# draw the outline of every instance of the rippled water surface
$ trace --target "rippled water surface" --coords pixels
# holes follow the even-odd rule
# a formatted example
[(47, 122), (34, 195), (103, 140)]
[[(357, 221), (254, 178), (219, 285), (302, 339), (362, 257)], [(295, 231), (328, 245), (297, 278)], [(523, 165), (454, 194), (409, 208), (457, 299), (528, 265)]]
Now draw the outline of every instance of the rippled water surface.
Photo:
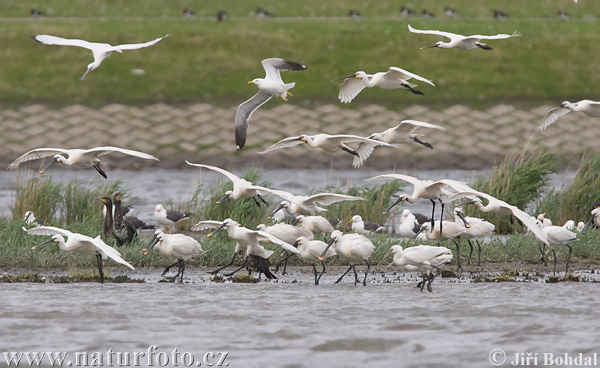
[[(230, 367), (377, 367), (422, 366), (439, 367), (490, 366), (489, 355), (493, 349), (503, 349), (508, 355), (508, 362), (517, 353), (598, 353), (600, 337), (597, 308), (600, 302), (597, 284), (585, 283), (544, 284), (540, 283), (462, 283), (434, 282), (434, 291), (430, 293), (413, 288), (414, 280), (354, 286), (349, 278), (344, 284), (332, 284), (337, 274), (326, 274), (319, 286), (311, 285), (309, 274), (286, 276), (287, 281), (252, 284), (214, 283), (192, 276), (202, 271), (191, 270), (191, 284), (159, 284), (154, 276), (142, 284), (0, 284), (3, 298), (0, 316), (0, 329), (5, 332), (2, 345), (4, 351), (33, 351), (108, 352), (145, 352), (150, 345), (156, 345), (159, 352), (189, 352), (199, 359), (207, 352), (229, 352), (226, 360)], [(147, 365), (144, 357), (139, 364)]]

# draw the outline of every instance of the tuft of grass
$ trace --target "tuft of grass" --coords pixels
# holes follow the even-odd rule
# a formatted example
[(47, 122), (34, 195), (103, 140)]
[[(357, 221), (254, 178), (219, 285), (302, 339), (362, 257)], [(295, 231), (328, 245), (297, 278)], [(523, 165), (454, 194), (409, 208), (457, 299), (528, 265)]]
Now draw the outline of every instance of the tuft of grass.
[(589, 157), (583, 157), (573, 182), (568, 187), (550, 191), (541, 201), (538, 207), (538, 212), (545, 213), (557, 224), (562, 224), (568, 220), (581, 221), (587, 221), (594, 204), (600, 202), (600, 153)]
[[(497, 166), (490, 177), (480, 179), (473, 185), (474, 189), (487, 193), (512, 205), (524, 210), (532, 203), (539, 198), (549, 179), (548, 175), (556, 171), (559, 164), (559, 159), (545, 148), (539, 148), (532, 152), (514, 152), (506, 156), (502, 163)], [(481, 217), (495, 224), (497, 233), (501, 234), (513, 232), (516, 221), (511, 222), (511, 218), (504, 216), (498, 216), (492, 213), (482, 213), (469, 206), (466, 210), (468, 215)]]

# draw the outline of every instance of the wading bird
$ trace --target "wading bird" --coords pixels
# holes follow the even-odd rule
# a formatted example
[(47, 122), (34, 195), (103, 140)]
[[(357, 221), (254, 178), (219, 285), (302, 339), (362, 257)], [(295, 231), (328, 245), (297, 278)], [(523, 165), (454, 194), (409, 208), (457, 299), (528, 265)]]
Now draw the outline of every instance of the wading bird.
[(178, 265), (178, 272), (171, 280), (171, 282), (175, 282), (178, 276), (180, 278), (180, 282), (183, 282), (183, 275), (185, 268), (185, 264), (184, 262), (199, 254), (203, 251), (202, 246), (192, 237), (181, 234), (166, 234), (161, 230), (156, 230), (153, 238), (143, 250), (146, 256), (154, 246), (159, 250), (161, 254), (167, 257), (171, 257), (176, 259), (178, 261), (166, 267), (161, 276), (164, 276), (170, 269), (173, 265)]
[[(276, 224), (269, 226), (262, 224), (257, 225), (257, 230), (264, 231), (286, 243), (291, 244), (295, 243), (299, 237), (303, 237), (307, 238), (311, 240), (314, 238), (314, 234), (310, 231), (306, 229), (288, 224), (284, 223), (276, 223)], [(279, 270), (280, 265), (283, 264), (284, 266), (282, 273), (282, 275), (286, 275), (287, 261), (288, 257), (286, 257), (276, 265), (275, 272)], [(284, 253), (288, 253), (284, 251)]]
[[(316, 135), (303, 135), (285, 138), (274, 144), (258, 154), (265, 154), (278, 149), (292, 147), (304, 143), (311, 148), (320, 148), (331, 153), (342, 150), (350, 154), (355, 156), (355, 160), (358, 160), (360, 166), (369, 156), (372, 152), (374, 146), (386, 146), (391, 147), (392, 145), (385, 142), (373, 140), (368, 138), (352, 135), (340, 135), (318, 134)], [(361, 147), (361, 143), (369, 144)], [(354, 163), (353, 166), (357, 167)]]
[[(119, 252), (102, 241), (99, 236), (92, 238), (83, 234), (75, 233), (60, 228), (49, 226), (40, 226), (29, 229), (23, 228), (27, 233), (33, 235), (51, 235), (52, 239), (31, 248), (36, 249), (44, 244), (53, 243), (57, 244), (62, 251), (76, 251), (85, 254), (93, 255), (96, 257), (101, 283), (105, 280), (102, 266), (102, 260), (109, 258), (116, 262), (126, 266), (133, 270), (135, 268), (124, 260), (121, 256)], [(65, 243), (65, 237), (68, 237)]]
[(134, 237), (137, 233), (135, 228), (123, 215), (123, 210), (121, 209), (122, 193), (116, 193), (113, 198), (114, 209), (113, 228), (113, 233), (116, 240), (119, 245), (131, 243)]
[(349, 76), (336, 79), (331, 82), (344, 79), (339, 91), (338, 98), (342, 103), (349, 103), (365, 88), (379, 87), (383, 89), (405, 89), (415, 94), (423, 95), (423, 92), (415, 89), (416, 85), (408, 82), (411, 78), (436, 86), (432, 81), (397, 67), (391, 66), (387, 72), (380, 72), (373, 74), (368, 74), (363, 71), (359, 71)]
[(258, 230), (252, 230), (242, 226), (232, 219), (227, 219), (223, 221), (215, 221), (209, 220), (201, 221), (192, 226), (192, 231), (200, 231), (208, 229), (216, 229), (206, 236), (211, 237), (215, 232), (226, 227), (229, 238), (237, 242), (233, 258), (230, 263), (208, 273), (215, 274), (221, 270), (232, 265), (239, 253), (240, 258), (245, 260), (241, 267), (230, 273), (225, 275), (229, 277), (246, 266), (246, 255), (253, 255), (268, 259), (274, 251), (264, 249), (264, 247), (258, 243), (267, 240), (284, 248), (284, 249), (293, 253), (298, 253), (297, 249), (291, 245), (273, 236), (266, 232)]
[(478, 239), (483, 239), (490, 236), (495, 231), (495, 225), (485, 220), (473, 217), (465, 217), (460, 210), (459, 207), (455, 207), (454, 211), (455, 215), (455, 222), (458, 224), (463, 217), (470, 226), (466, 228), (464, 232), (460, 234), (460, 238), (466, 239), (470, 247), (469, 259), (468, 264), (471, 265), (471, 259), (474, 248), (471, 239), (475, 240), (478, 247), (478, 261), (477, 266), (480, 266), (481, 252), (481, 245)]
[(308, 230), (315, 234), (320, 234), (324, 236), (328, 235), (335, 230), (330, 222), (325, 217), (321, 216), (313, 216), (297, 215), (296, 220), (293, 224)]
[(259, 92), (248, 100), (239, 105), (235, 119), (235, 140), (238, 151), (243, 148), (245, 144), (248, 127), (248, 121), (255, 110), (274, 97), (280, 97), (287, 102), (287, 95), (293, 95), (287, 91), (294, 87), (295, 83), (284, 83), (281, 78), (280, 71), (295, 71), (307, 69), (305, 65), (279, 58), (264, 59), (261, 63), (266, 73), (266, 78), (257, 78), (247, 83), (254, 84), (259, 88)]
[[(335, 250), (327, 245), (326, 243), (318, 240), (312, 240), (305, 237), (299, 237), (293, 245), (299, 250), (298, 257), (304, 260), (311, 262), (315, 277), (315, 285), (318, 285), (321, 277), (325, 271), (325, 265), (323, 260), (336, 255)], [(321, 260), (322, 267), (322, 272), (318, 274), (315, 263), (322, 254), (324, 256)], [(293, 253), (280, 262), (286, 261), (293, 255)], [(324, 252), (326, 248), (328, 251)]]
[(170, 210), (165, 209), (162, 204), (157, 204), (155, 207), (154, 218), (156, 222), (162, 225), (171, 232), (172, 232), (173, 227), (177, 222), (189, 219), (190, 213), (186, 213), (178, 211)]
[[(391, 179), (402, 180), (411, 183), (414, 187), (412, 195), (405, 194), (401, 194), (396, 202), (393, 203), (387, 210), (382, 213), (386, 214), (396, 205), (401, 202), (415, 203), (419, 198), (429, 199), (432, 204), (431, 228), (433, 229), (435, 209), (436, 204), (435, 200), (438, 200), (441, 204), (440, 220), (443, 220), (443, 214), (445, 203), (441, 200), (453, 194), (447, 188), (451, 188), (458, 192), (471, 189), (464, 183), (448, 179), (444, 179), (436, 181), (426, 180), (421, 180), (408, 175), (396, 174), (386, 174), (373, 177), (365, 181), (370, 181), (384, 179)], [(442, 232), (443, 223), (440, 228), (440, 232)]]
[(53, 160), (38, 172), (42, 175), (50, 166), (56, 162), (69, 166), (77, 165), (83, 167), (92, 167), (107, 180), (107, 176), (100, 166), (105, 164), (97, 157), (116, 152), (145, 159), (149, 159), (159, 161), (159, 159), (151, 155), (142, 152), (110, 146), (98, 147), (88, 149), (73, 149), (51, 148), (39, 148), (31, 150), (22, 155), (8, 165), (8, 170), (16, 169), (21, 163), (46, 157), (53, 156)]
[[(429, 123), (413, 120), (403, 120), (395, 127), (391, 128), (379, 133), (374, 133), (367, 137), (367, 138), (378, 141), (393, 144), (396, 148), (398, 143), (405, 143), (411, 141), (418, 143), (432, 149), (433, 147), (430, 143), (422, 141), (418, 138), (424, 136), (424, 134), (415, 134), (416, 130), (420, 128), (427, 128), (445, 130), (443, 127)], [(363, 142), (358, 144), (354, 149), (357, 151), (361, 151), (365, 152), (364, 156), (369, 156), (375, 147), (373, 144)], [(358, 157), (354, 157), (353, 167), (360, 167), (363, 161)]]
[(88, 49), (92, 51), (94, 59), (94, 61), (87, 66), (87, 70), (79, 80), (83, 81), (89, 72), (98, 68), (104, 60), (110, 56), (113, 51), (121, 53), (125, 50), (131, 50), (143, 48), (151, 46), (159, 42), (170, 35), (167, 35), (145, 43), (127, 44), (112, 46), (106, 43), (95, 43), (77, 39), (67, 39), (55, 36), (47, 35), (36, 35), (30, 36), (33, 40), (46, 45), (74, 46)]
[[(570, 242), (579, 240), (575, 233), (560, 226), (544, 226), (541, 221), (535, 220), (538, 227), (546, 236), (547, 241), (550, 248), (552, 249), (554, 261), (553, 270), (553, 275), (556, 276), (556, 271), (557, 259), (555, 251), (555, 246), (560, 245), (564, 245), (569, 248), (568, 256), (566, 262), (566, 267), (565, 276), (568, 272), (568, 268), (571, 254), (573, 249), (571, 245), (569, 245)], [(539, 242), (542, 240), (538, 238)]]
[(564, 102), (560, 105), (550, 109), (544, 117), (542, 124), (538, 128), (538, 132), (545, 129), (561, 117), (572, 111), (581, 112), (591, 117), (600, 117), (600, 102), (593, 101), (589, 100), (582, 100), (575, 103), (571, 103), (567, 101)]
[(218, 204), (228, 198), (234, 200), (242, 198), (248, 198), (252, 197), (257, 206), (260, 208), (260, 204), (256, 198), (261, 199), (259, 200), (265, 204), (269, 204), (262, 198), (261, 194), (268, 193), (274, 194), (276, 192), (271, 189), (256, 185), (225, 170), (217, 167), (207, 165), (190, 163), (186, 160), (188, 165), (204, 168), (218, 172), (227, 177), (233, 184), (233, 190), (226, 191), (224, 197), (216, 202)]
[(446, 37), (451, 40), (448, 42), (438, 41), (435, 45), (424, 47), (420, 49), (432, 48), (434, 47), (444, 49), (456, 47), (462, 50), (469, 50), (479, 48), (486, 50), (491, 50), (492, 48), (486, 44), (479, 42), (481, 40), (487, 40), (502, 39), (521, 36), (516, 31), (512, 34), (499, 34), (491, 36), (481, 35), (474, 35), (468, 36), (435, 30), (419, 30), (408, 25), (409, 31), (413, 33), (431, 34)]
[[(388, 253), (382, 258), (384, 259), (388, 257), (390, 253), (393, 253), (393, 263), (407, 271), (421, 271), (423, 279), (417, 286), (422, 292), (425, 285), (427, 283), (427, 291), (432, 292), (431, 282), (442, 273), (441, 266), (447, 263), (450, 263), (453, 257), (451, 250), (444, 247), (437, 246), (420, 245), (404, 249), (399, 245), (393, 245)], [(435, 274), (430, 272), (435, 269)]]
[(354, 265), (359, 262), (365, 262), (367, 267), (363, 281), (363, 286), (366, 286), (366, 279), (370, 268), (370, 264), (368, 260), (375, 248), (371, 241), (361, 234), (343, 234), (338, 229), (331, 233), (331, 237), (325, 249), (318, 258), (321, 262), (327, 255), (329, 249), (332, 245), (340, 259), (348, 261), (351, 265), (335, 283), (339, 283), (350, 270), (354, 270), (355, 280), (355, 285), (359, 282), (357, 273)]
[(310, 196), (297, 196), (287, 192), (278, 190), (277, 195), (285, 199), (281, 203), (271, 214), (268, 218), (274, 218), (277, 213), (282, 210), (293, 216), (300, 214), (300, 213), (314, 215), (314, 214), (327, 211), (328, 210), (319, 206), (328, 205), (341, 201), (350, 200), (364, 200), (363, 198), (335, 193), (321, 193)]
[(420, 230), (413, 238), (414, 240), (420, 233), (424, 232), (428, 240), (437, 241), (439, 243), (446, 240), (452, 240), (457, 249), (457, 272), (459, 269), (462, 273), (462, 266), (460, 260), (460, 245), (456, 240), (461, 234), (465, 232), (470, 225), (462, 215), (459, 215), (460, 219), (458, 222), (446, 219), (442, 221), (442, 225), (445, 230), (442, 235), (440, 221), (435, 221), (433, 228), (430, 222), (423, 223)]

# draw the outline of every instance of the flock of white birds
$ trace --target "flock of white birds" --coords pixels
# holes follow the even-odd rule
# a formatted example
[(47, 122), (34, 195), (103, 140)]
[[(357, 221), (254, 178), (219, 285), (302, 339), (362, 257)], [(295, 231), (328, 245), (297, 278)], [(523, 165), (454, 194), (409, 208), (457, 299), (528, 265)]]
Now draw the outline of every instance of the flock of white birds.
[[(365, 199), (341, 194), (327, 193), (305, 196), (256, 185), (222, 168), (185, 161), (192, 166), (217, 172), (230, 179), (234, 187), (219, 201), (252, 198), (258, 207), (268, 202), (262, 196), (275, 196), (283, 199), (268, 218), (276, 220), (294, 218), (294, 225), (279, 223), (269, 226), (262, 224), (256, 229), (248, 229), (231, 218), (222, 221), (204, 220), (192, 226), (192, 231), (214, 230), (208, 236), (220, 229), (226, 229), (229, 238), (236, 242), (233, 260), (210, 273), (215, 274), (235, 263), (236, 256), (241, 258), (242, 266), (225, 275), (230, 275), (245, 267), (249, 272), (256, 271), (270, 278), (277, 278), (270, 272), (268, 258), (274, 253), (261, 245), (267, 243), (280, 246), (288, 255), (285, 260), (294, 255), (312, 263), (316, 285), (325, 271), (324, 258), (336, 256), (350, 264), (349, 269), (335, 282), (340, 282), (348, 272), (353, 271), (356, 285), (359, 281), (356, 264), (365, 263), (367, 267), (362, 282), (365, 286), (371, 265), (369, 259), (375, 248), (370, 238), (371, 233), (386, 232), (385, 226), (364, 221), (359, 214), (351, 218), (353, 233), (343, 234), (321, 215), (327, 211), (326, 206), (341, 201)], [(396, 236), (415, 239), (419, 237), (437, 241), (451, 240), (457, 245), (457, 264), (461, 270), (459, 238), (467, 239), (473, 251), (472, 239), (478, 244), (480, 263), (481, 246), (479, 242), (494, 233), (494, 225), (484, 220), (463, 216), (461, 208), (469, 204), (476, 206), (480, 211), (513, 216), (538, 239), (543, 261), (547, 245), (554, 251), (555, 246), (564, 245), (570, 249), (565, 268), (567, 273), (572, 248), (570, 242), (577, 240), (576, 234), (566, 227), (554, 226), (543, 218), (535, 218), (520, 209), (490, 195), (470, 188), (466, 183), (445, 179), (431, 181), (400, 174), (384, 174), (366, 180), (400, 180), (413, 185), (413, 194), (402, 194), (384, 213), (399, 203), (428, 199), (432, 204), (431, 218), (419, 219), (407, 209), (403, 210)], [(393, 147), (411, 140), (432, 149), (431, 143), (421, 141), (422, 134), (415, 133), (419, 129), (445, 129), (441, 126), (414, 120), (404, 120), (396, 126), (369, 136), (314, 134), (284, 138), (259, 154), (264, 154), (303, 143), (312, 148), (320, 148), (329, 152), (344, 151), (354, 156), (353, 167), (360, 167), (377, 146)], [(253, 97), (239, 105), (235, 120), (235, 140), (238, 151), (244, 147), (248, 130), (248, 122), (253, 112), (273, 97), (279, 97), (286, 101), (295, 83), (284, 83), (279, 72), (304, 70), (307, 66), (279, 58), (261, 60), (267, 76), (247, 82), (258, 86), (258, 91)], [(170, 233), (177, 222), (188, 218), (188, 214), (167, 210), (160, 204), (156, 206), (155, 220), (170, 231), (156, 230), (153, 238), (143, 251), (147, 254), (154, 247), (164, 255), (178, 260), (164, 270), (163, 276), (174, 266), (178, 265), (178, 273), (170, 280), (183, 282), (186, 261), (204, 251), (196, 239), (187, 235)], [(9, 169), (15, 169), (25, 162), (52, 156), (52, 160), (41, 170), (40, 175), (53, 163), (91, 167), (107, 179), (99, 157), (111, 153), (119, 153), (150, 160), (159, 159), (146, 153), (108, 146), (88, 149), (38, 148), (25, 153), (9, 165)], [(30, 227), (23, 229), (33, 235), (52, 235), (51, 239), (41, 244), (56, 243), (62, 251), (72, 250), (96, 256), (100, 275), (103, 282), (102, 260), (108, 258), (133, 269), (116, 250), (108, 245), (98, 235), (94, 238), (51, 226), (42, 226), (29, 219)], [(416, 94), (424, 94), (408, 81), (412, 79), (435, 86), (432, 81), (398, 67), (390, 67), (388, 71), (371, 74), (360, 71), (343, 78), (338, 97), (342, 103), (350, 103), (364, 88), (405, 89)], [(441, 266), (452, 261), (453, 255), (449, 248), (420, 245), (403, 249), (399, 243), (391, 247), (393, 263), (407, 271), (421, 272), (423, 280), (416, 286), (431, 291), (431, 282), (441, 274)], [(94, 58), (80, 79), (84, 80), (88, 73), (98, 68), (111, 53), (148, 47), (156, 44), (169, 35), (144, 43), (113, 46), (106, 44), (46, 35), (31, 36), (36, 41), (46, 45), (76, 46), (91, 50)], [(516, 32), (508, 34), (466, 36), (441, 31), (416, 29), (408, 25), (409, 32), (446, 37), (450, 42), (441, 41), (427, 47), (492, 50), (483, 40), (495, 40), (521, 36)], [(578, 111), (593, 117), (600, 117), (600, 103), (588, 100), (575, 103), (565, 102), (547, 112), (539, 129), (544, 129), (570, 111)], [(106, 211), (105, 234), (120, 231), (129, 223), (114, 211)], [(443, 219), (444, 206), (455, 202), (454, 219)], [(600, 225), (600, 208), (595, 208), (589, 223)], [(434, 219), (436, 203), (441, 206), (439, 221)], [(322, 262), (322, 271), (317, 273), (316, 262)], [(315, 235), (324, 236), (328, 243), (316, 239)], [(554, 270), (556, 274), (556, 256), (554, 252)]]

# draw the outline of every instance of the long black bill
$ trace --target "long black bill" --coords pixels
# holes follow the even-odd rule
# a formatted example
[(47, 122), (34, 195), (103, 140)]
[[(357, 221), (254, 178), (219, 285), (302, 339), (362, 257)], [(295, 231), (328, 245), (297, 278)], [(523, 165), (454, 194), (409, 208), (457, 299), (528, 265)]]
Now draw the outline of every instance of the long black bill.
[(461, 211), (457, 211), (456, 213), (460, 218), (463, 222), (465, 227), (468, 228), (472, 227), (471, 226), (468, 222), (464, 216)]
[(230, 198), (228, 197), (231, 195), (227, 194), (226, 195), (214, 203), (219, 204), (224, 200), (228, 198)]
[(158, 235), (154, 235), (154, 236), (145, 248), (143, 249), (144, 255), (147, 255), (152, 248), (158, 243), (159, 239), (158, 240)]
[(424, 231), (425, 231), (425, 227), (423, 226), (421, 226), (421, 227), (417, 233), (409, 239), (412, 241), (415, 241), (417, 239), (418, 235)]
[(319, 257), (319, 261), (323, 261), (326, 255), (329, 248), (331, 247), (335, 240), (332, 238), (328, 241), (327, 246)]
[(295, 218), (293, 222), (291, 223), (293, 226), (297, 225), (300, 221), (298, 218)]
[(356, 74), (355, 74), (348, 76), (339, 78), (332, 80), (331, 81), (331, 82), (338, 81), (344, 79), (344, 80), (347, 79), (356, 77)]
[(587, 232), (589, 227), (592, 223), (594, 221), (595, 215), (594, 213), (590, 218), (581, 232), (582, 235), (586, 235)]
[(387, 210), (383, 212), (384, 215), (388, 213), (391, 209), (399, 203), (403, 201), (403, 198), (401, 197), (399, 197), (397, 201), (392, 204)]
[(267, 216), (267, 219), (272, 219), (275, 214), (276, 213), (280, 210), (284, 208), (285, 206), (284, 204), (280, 204), (271, 214), (270, 216)]
[(43, 174), (50, 166), (56, 162), (57, 162), (57, 158), (55, 158), (47, 164), (43, 169), (38, 172), (41, 174)]
[(422, 47), (419, 49), (421, 50), (425, 49), (438, 47), (436, 43), (435, 45), (430, 46)]
[(46, 244), (48, 244), (54, 242), (54, 239), (50, 239), (38, 245), (32, 247), (31, 249), (34, 250)]
[(223, 223), (222, 225), (217, 228), (212, 232), (207, 235), (207, 237), (211, 237), (214, 233), (225, 227), (226, 227), (226, 223)]

